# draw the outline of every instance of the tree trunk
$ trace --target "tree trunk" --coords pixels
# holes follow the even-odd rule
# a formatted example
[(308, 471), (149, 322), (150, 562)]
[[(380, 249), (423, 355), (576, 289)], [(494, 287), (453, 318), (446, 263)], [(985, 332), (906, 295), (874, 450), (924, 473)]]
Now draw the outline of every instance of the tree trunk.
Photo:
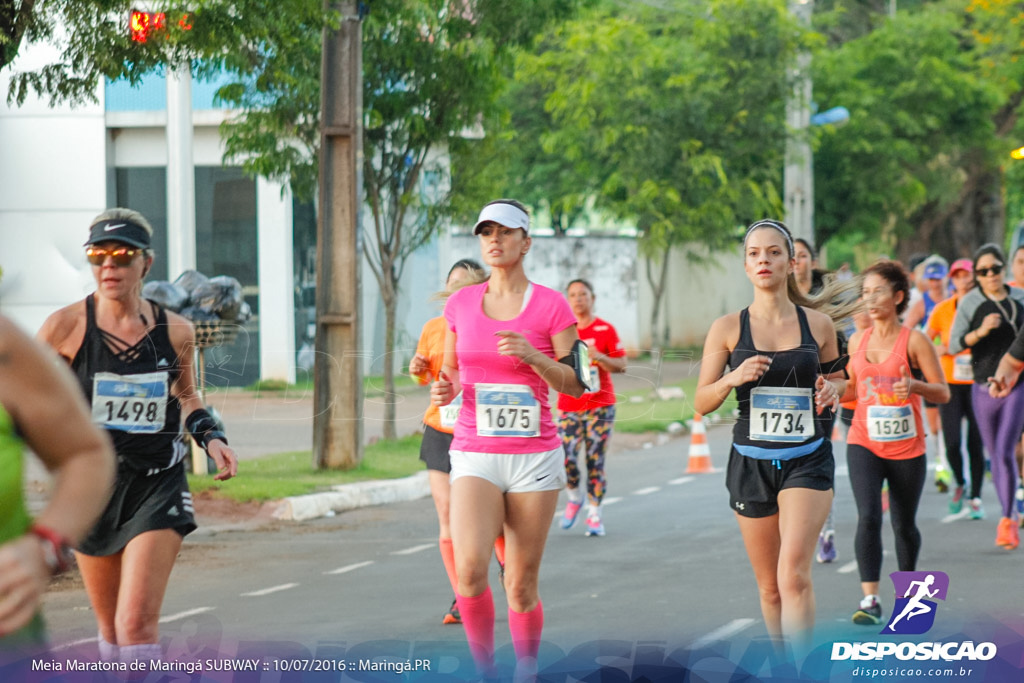
[(1000, 170), (974, 165), (968, 169), (968, 175), (961, 193), (954, 203), (941, 208), (934, 202), (921, 211), (916, 218), (917, 229), (912, 237), (901, 240), (898, 255), (904, 262), (913, 252), (924, 251), (938, 254), (950, 261), (960, 258), (969, 258), (982, 243), (993, 242), (1002, 246), (1005, 239), (1005, 208), (1001, 197), (1002, 189), (1002, 174)]
[(656, 281), (652, 269), (653, 262), (650, 257), (645, 257), (645, 265), (646, 277), (652, 291), (652, 307), (650, 323), (651, 354), (652, 362), (656, 369), (655, 388), (661, 388), (661, 366), (663, 343), (668, 339), (663, 339), (664, 335), (659, 332), (659, 325), (662, 300), (665, 291), (670, 254), (670, 250), (663, 254), (659, 272)]
[[(396, 425), (396, 404), (394, 354), (396, 334), (395, 330), (397, 301), (397, 283), (390, 283), (392, 286), (382, 288), (382, 296), (385, 309), (385, 341), (383, 370), (384, 388), (384, 418), (382, 428), (382, 435), (385, 440), (392, 440), (397, 438)], [(385, 271), (389, 276), (391, 271)]]

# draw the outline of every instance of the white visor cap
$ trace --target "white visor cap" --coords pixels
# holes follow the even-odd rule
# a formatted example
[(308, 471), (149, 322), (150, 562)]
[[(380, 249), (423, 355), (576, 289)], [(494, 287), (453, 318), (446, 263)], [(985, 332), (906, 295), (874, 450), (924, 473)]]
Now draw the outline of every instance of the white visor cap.
[(527, 235), (529, 230), (529, 217), (527, 213), (512, 204), (500, 202), (487, 205), (481, 211), (473, 230), (474, 235), (479, 234), (481, 227), (486, 223), (493, 222), (509, 228), (522, 228)]

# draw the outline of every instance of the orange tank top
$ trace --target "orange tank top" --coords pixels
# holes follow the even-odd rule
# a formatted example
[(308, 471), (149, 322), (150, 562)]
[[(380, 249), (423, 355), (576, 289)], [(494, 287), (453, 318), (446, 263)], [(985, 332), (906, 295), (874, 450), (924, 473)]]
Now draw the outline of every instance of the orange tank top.
[(926, 450), (921, 411), (921, 396), (912, 394), (906, 401), (897, 400), (892, 386), (901, 379), (901, 367), (910, 370), (907, 349), (911, 328), (902, 328), (893, 348), (881, 362), (873, 363), (867, 359), (867, 349), (874, 327), (866, 329), (859, 347), (851, 357), (850, 365), (856, 380), (857, 403), (847, 441), (868, 449), (881, 458), (897, 460), (921, 456)]

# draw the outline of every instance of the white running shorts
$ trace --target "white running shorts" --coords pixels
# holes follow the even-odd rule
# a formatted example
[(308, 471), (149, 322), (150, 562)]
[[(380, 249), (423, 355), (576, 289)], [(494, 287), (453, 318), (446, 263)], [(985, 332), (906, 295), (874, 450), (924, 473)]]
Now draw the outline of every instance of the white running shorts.
[(519, 454), (502, 454), (458, 451), (450, 450), (451, 468), (450, 481), (453, 482), (460, 477), (471, 476), (481, 478), (494, 484), (504, 493), (513, 493), (536, 492), (562, 489), (566, 484), (563, 449), (559, 447), (547, 452)]

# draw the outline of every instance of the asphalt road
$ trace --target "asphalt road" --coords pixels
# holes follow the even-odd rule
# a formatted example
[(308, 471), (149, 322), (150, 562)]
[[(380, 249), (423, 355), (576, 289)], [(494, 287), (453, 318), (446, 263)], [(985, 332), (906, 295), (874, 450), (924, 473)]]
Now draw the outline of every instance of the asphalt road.
[[(437, 680), (459, 679), (471, 673), (462, 628), (440, 624), (452, 597), (436, 548), (436, 517), (429, 498), (411, 502), (358, 510), (310, 522), (208, 526), (187, 539), (162, 608), (162, 639), (169, 657), (258, 655), (273, 661), (259, 678), (208, 678), (212, 680), (292, 680), (275, 668), (279, 661), (349, 661), (387, 655), (400, 660), (429, 659)], [(716, 472), (686, 476), (688, 438), (616, 454), (609, 459), (604, 538), (586, 538), (581, 525), (564, 532), (553, 522), (540, 578), (546, 618), (540, 668), (562, 671), (573, 662), (600, 663), (611, 680), (639, 680), (638, 672), (652, 680), (681, 680), (682, 665), (700, 675), (689, 680), (730, 680), (741, 662), (747, 671), (761, 669), (765, 633), (752, 574), (724, 491), (724, 472), (730, 430), (718, 425), (708, 434)], [(983, 492), (990, 518), (981, 522), (951, 517), (929, 478), (918, 519), (924, 542), (918, 569), (946, 571), (950, 578), (949, 595), (940, 605), (928, 640), (993, 641), (1000, 655), (972, 677), (937, 680), (1004, 680), (996, 664), (1021, 672), (1024, 637), (1024, 601), (1021, 597), (1022, 550), (1009, 552), (995, 548), (996, 502), (990, 486)], [(860, 627), (849, 622), (861, 594), (852, 545), (856, 515), (845, 467), (845, 446), (838, 443), (836, 513), (839, 557), (834, 564), (814, 565), (817, 611), (818, 666), (829, 668), (828, 651), (834, 641), (882, 640), (879, 627)], [(95, 627), (84, 590), (70, 579), (47, 595), (44, 606), (53, 641), (70, 655), (86, 657), (95, 651)], [(505, 605), (495, 568), (492, 582), (496, 604), (499, 657), (511, 658)], [(810, 671), (811, 680), (857, 680), (847, 669)], [(896, 570), (891, 531), (886, 527), (884, 574)], [(358, 672), (356, 680), (397, 680), (394, 673)], [(887, 613), (892, 607), (893, 589), (883, 575), (883, 598)], [(337, 680), (335, 673), (300, 680)], [(551, 680), (578, 680), (558, 674)]]

